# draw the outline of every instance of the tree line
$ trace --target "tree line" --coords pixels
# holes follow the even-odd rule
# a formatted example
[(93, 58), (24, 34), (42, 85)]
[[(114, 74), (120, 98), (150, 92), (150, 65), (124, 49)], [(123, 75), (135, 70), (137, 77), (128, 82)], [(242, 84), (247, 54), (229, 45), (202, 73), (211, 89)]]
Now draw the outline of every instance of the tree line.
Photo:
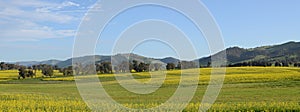
[(248, 62), (244, 62), (232, 64), (229, 64), (228, 67), (239, 67), (254, 66), (269, 67), (273, 66), (278, 67), (300, 67), (300, 63), (299, 62), (295, 62), (281, 61), (270, 62), (266, 61), (250, 61)]
[(34, 65), (30, 66), (26, 66), (15, 64), (8, 63), (2, 62), (0, 62), (0, 70), (18, 70), (18, 75), (19, 73), (18, 79), (24, 78), (22, 79), (24, 79), (28, 77), (32, 78), (37, 76), (36, 75), (37, 71), (42, 71), (40, 72), (44, 75), (42, 76), (49, 76), (49, 77), (53, 76), (54, 72), (52, 71), (56, 70), (60, 70), (60, 68), (59, 67), (55, 65), (55, 66), (44, 64)]
[(19, 68), (20, 66), (16, 64), (12, 64), (3, 62), (0, 62), (0, 70), (15, 70)]
[(43, 75), (44, 76), (52, 77), (54, 73), (54, 70), (58, 70), (60, 69), (56, 66), (49, 65), (45, 64), (41, 64), (39, 65), (34, 65), (26, 67), (27, 66), (19, 66), (18, 70), (19, 72), (19, 74), (18, 79), (22, 78), (25, 79), (27, 77), (32, 77), (30, 78), (36, 77), (36, 74), (38, 70), (41, 71), (41, 72)]
[(190, 62), (186, 61), (178, 62), (177, 64), (171, 63), (163, 64), (165, 63), (153, 63), (151, 64), (134, 60), (130, 61), (132, 62), (124, 62), (117, 64), (119, 65), (112, 66), (112, 62), (103, 62), (97, 63), (94, 65), (86, 65), (84, 66), (79, 64), (75, 66), (71, 66), (60, 68), (59, 67), (55, 65), (55, 66), (45, 64), (41, 64), (29, 66), (23, 66), (16, 64), (10, 64), (2, 62), (0, 64), (0, 69), (3, 70), (18, 70), (19, 74), (18, 79), (23, 78), (23, 79), (28, 77), (32, 78), (36, 76), (37, 71), (41, 71), (42, 75), (50, 77), (53, 76), (54, 72), (52, 71), (57, 70), (65, 76), (79, 75), (84, 74), (93, 74), (91, 68), (95, 68), (96, 69), (96, 73), (101, 74), (118, 73), (139, 72), (145, 72), (163, 70), (184, 69), (193, 68), (197, 68), (196, 64), (194, 62)]
[[(151, 64), (134, 60), (130, 61), (132, 62), (123, 62), (113, 66), (111, 62), (101, 62), (97, 63), (94, 65), (84, 65), (86, 66), (81, 65), (64, 67), (65, 68), (59, 68), (58, 66), (54, 65), (41, 64), (37, 65), (27, 66), (29, 67), (16, 64), (12, 64), (8, 63), (0, 62), (0, 70), (18, 70), (19, 74), (18, 79), (23, 78), (30, 77), (32, 78), (36, 76), (37, 71), (42, 71), (40, 72), (44, 75), (42, 76), (52, 77), (54, 73), (55, 72), (52, 71), (57, 70), (65, 76), (68, 76), (84, 74), (94, 74), (93, 71), (94, 71), (99, 74), (118, 73), (139, 72), (145, 72), (163, 70), (187, 69), (192, 68), (196, 68), (200, 67), (194, 62), (190, 61), (179, 61), (177, 64), (173, 63), (169, 63), (165, 64), (161, 63), (153, 63)], [(287, 67), (291, 66), (296, 67), (300, 67), (300, 63), (288, 61), (280, 61), (270, 62), (265, 60), (261, 60), (259, 61), (252, 61), (230, 64), (228, 64), (227, 67), (237, 67), (256, 66), (269, 67), (267, 66), (283, 67)], [(206, 66), (200, 66), (203, 67), (211, 67), (211, 62), (208, 62)], [(91, 70), (91, 68), (95, 68), (97, 70)]]

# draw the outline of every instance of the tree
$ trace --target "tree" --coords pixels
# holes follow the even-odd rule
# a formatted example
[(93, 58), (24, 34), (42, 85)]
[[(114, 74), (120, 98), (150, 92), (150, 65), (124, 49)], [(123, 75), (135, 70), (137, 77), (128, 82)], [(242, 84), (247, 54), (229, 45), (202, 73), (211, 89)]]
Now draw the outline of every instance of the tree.
[(18, 69), (19, 73), (18, 79), (20, 79), (22, 77), (24, 80), (26, 77), (26, 72), (25, 67), (21, 67)]
[(133, 69), (137, 72), (139, 72), (139, 65), (138, 61), (134, 60), (132, 61), (133, 65), (132, 63)]
[(296, 63), (294, 63), (294, 67), (298, 67), (298, 64)]
[(275, 62), (275, 67), (277, 67), (281, 66), (281, 63), (277, 62)]
[(32, 67), (34, 71), (34, 74), (36, 74), (38, 67), (37, 69), (37, 65), (33, 65)]
[(67, 66), (69, 67), (60, 69), (60, 72), (63, 73), (64, 76), (69, 76), (73, 75), (73, 70), (72, 66)]
[(0, 70), (3, 70), (3, 66), (5, 63), (4, 62), (0, 62)]
[(289, 66), (287, 62), (282, 62), (282, 66), (284, 67), (288, 67)]
[(99, 73), (105, 73), (103, 71), (103, 67), (101, 63), (97, 63), (99, 64), (96, 64), (96, 72)]
[(53, 76), (53, 70), (52, 66), (48, 65), (43, 65), (42, 70), (42, 74), (45, 76), (49, 76), (49, 77)]
[(175, 69), (175, 64), (173, 63), (167, 63), (166, 68), (167, 70), (171, 70)]
[(150, 64), (145, 64), (144, 67), (144, 71), (146, 72), (150, 71)]
[(294, 67), (300, 67), (300, 63), (294, 63)]
[(136, 72), (140, 72), (149, 71), (149, 64), (146, 64), (142, 62), (140, 63), (139, 63), (137, 68), (136, 71)]
[(1, 62), (0, 65), (1, 70), (8, 70), (7, 64), (3, 62)]
[(43, 65), (40, 64), (36, 66), (38, 70), (42, 70)]
[(179, 69), (181, 69), (181, 62), (179, 61), (176, 68)]
[(7, 70), (12, 70), (17, 69), (17, 66), (14, 64), (6, 64), (7, 66)]
[(103, 67), (103, 72), (106, 73), (113, 73), (112, 70), (111, 62), (103, 62), (101, 63)]
[(208, 60), (207, 67), (211, 67), (211, 62), (209, 61)]
[(59, 70), (60, 68), (56, 65), (54, 65), (53, 68), (55, 70)]
[(28, 69), (27, 71), (27, 75), (26, 73), (27, 77), (29, 77), (33, 78), (33, 76), (36, 76), (32, 69)]
[(137, 70), (135, 71), (139, 72), (143, 72), (145, 65), (144, 63), (139, 63), (138, 66)]
[(102, 64), (100, 63), (98, 64), (96, 64), (96, 72), (99, 73), (104, 73), (104, 68)]
[(244, 62), (243, 61), (242, 66), (248, 66), (248, 62)]

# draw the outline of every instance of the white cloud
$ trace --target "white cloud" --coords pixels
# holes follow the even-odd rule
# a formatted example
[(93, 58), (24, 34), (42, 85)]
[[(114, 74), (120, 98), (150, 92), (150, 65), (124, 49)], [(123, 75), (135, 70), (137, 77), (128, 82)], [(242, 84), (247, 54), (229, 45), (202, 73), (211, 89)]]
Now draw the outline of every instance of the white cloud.
[(35, 11), (40, 12), (49, 12), (53, 11), (60, 12), (64, 12), (67, 10), (63, 10), (63, 9), (71, 7), (75, 7), (79, 8), (80, 6), (81, 5), (70, 1), (66, 1), (60, 4), (54, 5), (52, 5), (46, 6), (37, 8), (37, 10)]
[(89, 11), (98, 12), (104, 11), (101, 4), (95, 4), (93, 5), (92, 5), (86, 8), (90, 9), (89, 10)]
[[(67, 37), (74, 36), (75, 32), (74, 30), (55, 30), (51, 28), (46, 26), (42, 26), (29, 21), (19, 20), (14, 20), (13, 19), (14, 23), (10, 23), (2, 24), (0, 27), (2, 29), (0, 32), (0, 40), (5, 41), (37, 41), (43, 39), (58, 38), (62, 38)], [(3, 26), (2, 25), (8, 26), (10, 27), (3, 28)]]
[(67, 1), (60, 3), (56, 3), (34, 0), (1, 0), (0, 3), (0, 41), (37, 41), (43, 39), (54, 38), (58, 38), (69, 37), (74, 36), (75, 33), (74, 28), (69, 28), (65, 29), (59, 28), (56, 26), (68, 25), (72, 24), (78, 20), (75, 16), (61, 12), (60, 11), (68, 7), (79, 7), (80, 5), (73, 2)]
[(65, 7), (74, 6), (79, 7), (80, 5), (76, 3), (70, 1), (66, 1), (62, 3), (62, 6)]
[(18, 7), (22, 8), (20, 7), (35, 7), (33, 8), (39, 7), (54, 6), (58, 5), (56, 4), (58, 3), (44, 2), (46, 1), (36, 0), (25, 0), (27, 1), (21, 0), (1, 0), (0, 2), (0, 6), (3, 7), (9, 7), (11, 6)]
[(0, 12), (0, 17), (8, 17), (17, 18), (25, 20), (29, 20), (37, 22), (51, 22), (62, 23), (66, 23), (71, 21), (76, 18), (69, 15), (62, 14), (58, 13), (50, 12), (45, 12), (31, 11), (27, 11), (16, 8), (10, 7), (12, 8), (6, 8)]

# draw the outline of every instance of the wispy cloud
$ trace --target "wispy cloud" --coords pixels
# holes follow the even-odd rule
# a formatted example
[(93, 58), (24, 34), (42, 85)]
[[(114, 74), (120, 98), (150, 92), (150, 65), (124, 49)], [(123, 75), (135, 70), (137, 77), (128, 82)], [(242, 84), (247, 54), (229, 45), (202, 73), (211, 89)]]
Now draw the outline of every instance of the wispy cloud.
[(65, 8), (76, 7), (80, 7), (80, 4), (75, 3), (70, 1), (64, 1), (63, 3), (55, 5), (50, 5), (42, 7), (37, 8), (36, 11), (39, 12), (47, 12), (45, 13), (50, 12), (63, 12), (68, 11), (72, 11), (75, 9), (69, 10), (64, 10)]
[[(41, 39), (57, 38), (61, 38), (73, 36), (75, 33), (75, 31), (73, 30), (60, 30), (54, 29), (50, 27), (40, 25), (30, 21), (14, 19), (16, 20), (10, 20), (15, 22), (13, 23), (9, 23), (1, 24), (0, 29), (2, 29), (0, 32), (0, 40), (7, 41), (37, 41)], [(2, 28), (3, 26), (7, 28)]]
[(0, 3), (0, 41), (37, 41), (43, 39), (54, 38), (58, 38), (69, 37), (74, 36), (75, 33), (74, 28), (57, 28), (57, 26), (71, 24), (75, 21), (80, 20), (76, 16), (66, 13), (60, 12), (69, 8), (74, 9), (81, 5), (70, 1), (65, 1), (61, 3), (48, 2), (44, 1), (32, 0), (1, 0)]

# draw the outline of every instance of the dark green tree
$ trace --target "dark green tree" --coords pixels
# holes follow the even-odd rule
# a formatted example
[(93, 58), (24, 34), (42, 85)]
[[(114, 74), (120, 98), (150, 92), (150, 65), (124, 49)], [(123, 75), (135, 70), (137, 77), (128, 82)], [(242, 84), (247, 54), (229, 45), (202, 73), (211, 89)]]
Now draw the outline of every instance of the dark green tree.
[(112, 71), (112, 67), (111, 62), (103, 62), (101, 63), (103, 67), (103, 72), (106, 73), (114, 73)]
[(48, 65), (43, 65), (42, 69), (42, 73), (45, 77), (46, 76), (52, 77), (53, 75), (53, 70), (52, 66)]
[(137, 72), (139, 72), (139, 65), (138, 61), (134, 60), (132, 62), (133, 69)]
[(2, 62), (1, 61), (0, 66), (1, 70), (8, 70), (8, 67), (6, 63)]
[(19, 73), (18, 79), (20, 79), (22, 77), (24, 80), (26, 77), (26, 68), (25, 67), (21, 67), (18, 69)]
[(175, 64), (173, 63), (167, 63), (166, 68), (167, 70), (171, 70), (175, 69)]
[(38, 73), (37, 72), (37, 68), (38, 70), (37, 65), (33, 65), (32, 68), (34, 70), (34, 74)]
[(176, 69), (181, 69), (181, 62), (179, 61), (176, 67)]
[(282, 66), (281, 63), (277, 62), (275, 62), (275, 67), (281, 67)]
[(207, 63), (207, 67), (211, 67), (211, 62), (209, 60)]
[(61, 68), (59, 71), (62, 73), (63, 73), (64, 76), (72, 76), (73, 74), (73, 70), (72, 66), (69, 66), (65, 68)]

